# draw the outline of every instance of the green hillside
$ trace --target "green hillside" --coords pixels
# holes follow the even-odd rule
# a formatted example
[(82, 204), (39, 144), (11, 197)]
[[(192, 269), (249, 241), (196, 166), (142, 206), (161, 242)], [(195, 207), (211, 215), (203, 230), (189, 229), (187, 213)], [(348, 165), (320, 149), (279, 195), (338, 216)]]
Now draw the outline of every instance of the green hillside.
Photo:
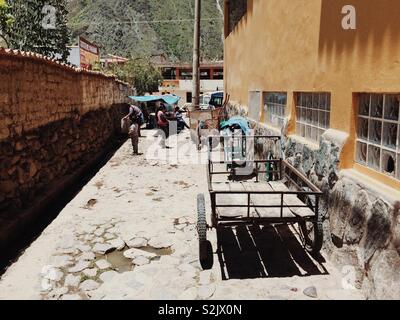
[[(152, 55), (159, 55), (163, 54), (172, 61), (189, 62), (192, 58), (194, 0), (69, 0), (70, 12), (69, 25), (73, 32), (74, 39), (81, 35), (100, 45), (103, 54), (107, 53), (125, 56)], [(202, 60), (221, 60), (223, 56), (223, 23), (222, 10), (223, 0), (202, 0)]]

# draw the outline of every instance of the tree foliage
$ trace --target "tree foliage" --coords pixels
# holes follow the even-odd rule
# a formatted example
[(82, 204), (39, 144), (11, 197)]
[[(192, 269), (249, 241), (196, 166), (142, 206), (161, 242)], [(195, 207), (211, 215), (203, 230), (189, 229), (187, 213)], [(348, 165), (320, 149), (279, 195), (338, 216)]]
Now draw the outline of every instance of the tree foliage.
[(64, 61), (67, 60), (69, 53), (67, 46), (70, 40), (70, 33), (67, 24), (68, 13), (67, 6), (67, 0), (7, 0), (10, 7), (10, 12), (13, 17), (13, 24), (11, 30), (8, 35), (8, 44), (14, 49), (39, 53), (54, 58)]
[(117, 78), (130, 84), (136, 89), (138, 95), (143, 95), (146, 93), (150, 93), (157, 92), (160, 85), (162, 81), (162, 76), (160, 72), (155, 66), (150, 63), (148, 58), (144, 57), (134, 59), (130, 60), (123, 65), (113, 65), (102, 71), (106, 71), (108, 73), (114, 74)]
[(4, 41), (7, 46), (9, 45), (8, 39), (10, 34), (12, 25), (14, 21), (14, 19), (11, 13), (11, 8), (5, 0), (0, 0), (0, 38)]
[[(103, 52), (125, 56), (146, 56), (163, 55), (173, 62), (188, 62), (192, 60), (194, 16), (194, 0), (95, 0), (88, 1), (70, 0), (70, 25), (74, 37), (81, 35), (86, 37), (101, 46)], [(202, 0), (202, 59), (210, 61), (223, 59), (223, 14), (220, 10), (224, 0)]]

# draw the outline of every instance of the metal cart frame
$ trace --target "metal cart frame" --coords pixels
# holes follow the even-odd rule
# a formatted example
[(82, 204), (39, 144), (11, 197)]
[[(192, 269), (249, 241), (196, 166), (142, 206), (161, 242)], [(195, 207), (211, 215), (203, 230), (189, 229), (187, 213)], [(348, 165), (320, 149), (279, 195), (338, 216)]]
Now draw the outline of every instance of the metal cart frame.
[[(209, 137), (209, 156), (207, 168), (207, 175), (208, 189), (211, 201), (211, 226), (207, 225), (206, 219), (205, 200), (204, 194), (199, 194), (197, 201), (198, 217), (197, 228), (199, 237), (200, 261), (203, 269), (210, 269), (213, 264), (213, 256), (212, 245), (207, 239), (207, 229), (216, 228), (221, 225), (225, 225), (236, 226), (240, 224), (254, 225), (279, 224), (289, 224), (298, 223), (301, 235), (301, 239), (306, 250), (312, 254), (317, 254), (320, 250), (322, 246), (323, 240), (322, 217), (320, 211), (319, 205), (322, 192), (305, 176), (285, 160), (281, 159), (267, 159), (251, 160), (254, 164), (254, 173), (247, 181), (255, 179), (255, 183), (259, 183), (259, 174), (273, 174), (274, 180), (284, 182), (290, 189), (275, 191), (255, 191), (245, 190), (241, 191), (223, 190), (213, 190), (213, 177), (217, 175), (226, 175), (230, 176), (231, 180), (235, 181), (235, 166), (230, 166), (225, 170), (217, 171), (213, 169), (216, 164), (229, 164), (224, 161), (213, 161), (211, 158), (212, 140), (217, 137)], [(246, 195), (247, 203), (239, 204), (220, 204), (218, 201), (218, 195)], [(218, 212), (218, 208), (243, 208), (247, 210), (247, 215), (238, 217), (229, 217), (221, 216)], [(272, 196), (280, 196), (280, 203), (271, 205), (256, 204), (252, 202), (252, 197), (259, 195), (267, 197)], [(281, 214), (273, 217), (251, 216), (250, 214), (252, 210), (263, 209), (272, 209), (279, 208)], [(291, 209), (298, 208), (307, 208), (311, 210), (313, 214), (305, 216), (299, 215), (291, 211), (294, 215), (290, 217), (284, 216), (284, 212), (285, 208)], [(256, 140), (261, 139), (270, 139), (276, 141), (280, 141), (280, 136), (250, 136)], [(289, 196), (294, 196), (301, 201), (289, 204), (284, 200)], [(260, 170), (260, 164), (268, 164), (273, 166), (274, 170)]]

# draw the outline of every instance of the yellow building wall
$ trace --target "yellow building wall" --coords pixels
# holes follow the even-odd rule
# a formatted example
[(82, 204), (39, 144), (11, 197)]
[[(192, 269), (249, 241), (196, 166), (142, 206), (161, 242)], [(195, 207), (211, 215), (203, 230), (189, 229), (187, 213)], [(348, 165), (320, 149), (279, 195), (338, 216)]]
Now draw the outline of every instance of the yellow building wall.
[[(354, 93), (363, 92), (400, 93), (400, 0), (248, 0), (248, 12), (225, 40), (225, 90), (230, 96), (230, 100), (244, 105), (248, 104), (248, 92), (252, 90), (269, 91), (284, 91), (288, 93), (288, 102), (287, 113), (292, 116), (289, 128), (289, 135), (295, 132), (295, 113), (293, 93), (298, 91), (331, 92), (331, 119), (330, 128), (347, 132), (350, 136), (344, 148), (341, 163), (341, 168), (354, 168), (356, 128), (356, 108), (353, 97)], [(342, 25), (342, 8), (346, 5), (354, 5), (357, 13), (357, 30), (343, 30)], [(358, 169), (391, 186), (400, 189), (400, 183), (396, 180), (360, 166), (356, 165)]]

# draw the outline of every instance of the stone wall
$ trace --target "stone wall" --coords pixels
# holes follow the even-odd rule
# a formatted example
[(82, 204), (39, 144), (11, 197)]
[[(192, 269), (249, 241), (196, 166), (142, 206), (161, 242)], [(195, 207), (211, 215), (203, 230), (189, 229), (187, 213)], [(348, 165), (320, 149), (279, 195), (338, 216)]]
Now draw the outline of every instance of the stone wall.
[[(346, 133), (330, 129), (326, 131), (318, 147), (313, 147), (294, 138), (286, 136), (287, 128), (282, 129), (281, 155), (309, 178), (323, 193), (321, 208), (324, 219), (324, 248), (333, 262), (343, 270), (345, 278), (358, 289), (362, 289), (369, 299), (400, 299), (400, 228), (398, 203), (386, 193), (380, 191), (362, 177), (358, 178), (351, 170), (339, 170), (340, 158), (343, 146), (348, 138)], [(258, 122), (250, 120), (256, 134), (263, 135), (275, 135), (280, 133)], [(247, 108), (231, 103), (228, 107), (228, 116), (239, 115), (247, 117)], [(265, 153), (269, 146), (265, 145), (257, 149)]]
[(74, 174), (101, 154), (119, 133), (121, 116), (128, 113), (127, 96), (131, 91), (127, 85), (103, 74), (72, 68), (37, 55), (0, 49), (0, 224), (2, 228), (13, 223), (17, 214), (31, 208), (44, 196), (56, 189), (55, 186), (66, 177)]

